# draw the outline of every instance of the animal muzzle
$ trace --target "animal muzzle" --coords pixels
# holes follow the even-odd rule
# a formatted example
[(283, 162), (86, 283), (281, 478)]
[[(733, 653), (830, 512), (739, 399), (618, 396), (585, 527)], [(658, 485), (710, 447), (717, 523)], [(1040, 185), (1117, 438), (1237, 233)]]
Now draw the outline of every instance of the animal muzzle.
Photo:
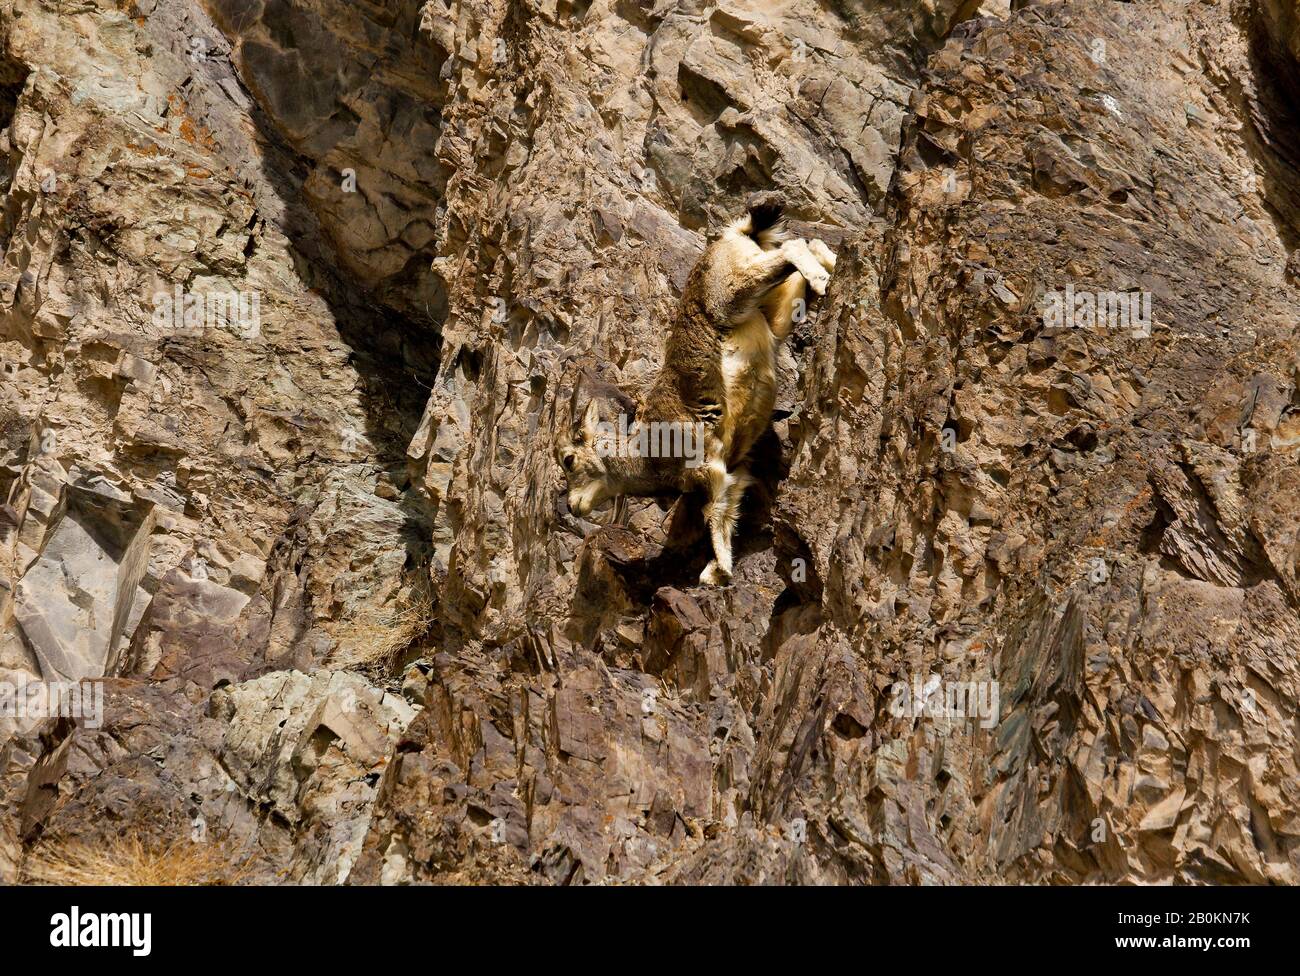
[(569, 489), (567, 501), (570, 512), (577, 517), (584, 517), (605, 500), (608, 496), (602, 483), (597, 480), (592, 480), (578, 487)]
[(581, 491), (575, 490), (567, 493), (567, 506), (571, 514), (578, 517), (584, 517), (590, 512), (593, 506), (590, 499)]

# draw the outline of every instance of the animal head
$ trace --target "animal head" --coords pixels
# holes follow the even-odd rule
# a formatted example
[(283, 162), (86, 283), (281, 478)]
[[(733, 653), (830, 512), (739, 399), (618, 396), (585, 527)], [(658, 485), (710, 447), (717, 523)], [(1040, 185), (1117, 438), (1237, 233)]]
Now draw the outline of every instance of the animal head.
[(587, 515), (596, 507), (617, 494), (604, 457), (599, 449), (600, 423), (597, 400), (592, 397), (581, 419), (558, 444), (558, 458), (566, 477), (568, 491), (567, 500), (570, 511), (580, 517)]

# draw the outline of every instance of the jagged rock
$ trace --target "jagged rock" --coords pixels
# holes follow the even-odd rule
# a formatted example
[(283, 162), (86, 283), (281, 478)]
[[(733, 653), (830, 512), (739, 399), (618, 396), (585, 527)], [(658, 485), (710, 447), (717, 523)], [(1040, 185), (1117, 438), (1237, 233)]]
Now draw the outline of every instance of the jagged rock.
[(343, 882), (347, 877), (366, 833), (376, 780), (386, 764), (392, 746), (417, 712), (403, 698), (382, 692), (356, 676), (341, 672), (319, 672), (311, 676), (288, 670), (222, 689), (213, 696), (212, 708), (227, 724), (219, 759), (237, 790), (259, 805), (265, 805), (302, 835), (318, 834), (296, 865), (297, 873), (314, 882)]
[[(160, 844), (195, 833), (235, 844), (257, 880), (366, 883), (1296, 883), (1300, 860), (1295, 737), (1300, 639), (1300, 350), (1296, 347), (1300, 49), (1292, 0), (1018, 3), (947, 0), (632, 3), (141, 0), (63, 5), (7, 0), (0, 16), (0, 667), (30, 680), (107, 674), (104, 727), (49, 720), (0, 739), (0, 881), (47, 847), (132, 830)], [(778, 415), (759, 451), (729, 588), (695, 585), (706, 556), (698, 501), (633, 500), (587, 522), (564, 510), (554, 444), (589, 389), (651, 376), (688, 270), (716, 225), (758, 199), (781, 200), (797, 233), (826, 239), (840, 254), (828, 295), (810, 304), (781, 355)], [(927, 688), (974, 694), (975, 713), (934, 712)], [(209, 300), (256, 293), (258, 312)], [(1107, 318), (1133, 292), (1135, 317)]]

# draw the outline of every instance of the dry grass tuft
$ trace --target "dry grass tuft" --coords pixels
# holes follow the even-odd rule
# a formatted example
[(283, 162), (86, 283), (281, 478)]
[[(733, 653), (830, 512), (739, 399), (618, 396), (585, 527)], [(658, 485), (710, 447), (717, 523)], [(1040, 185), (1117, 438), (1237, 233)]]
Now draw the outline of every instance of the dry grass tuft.
[(335, 666), (377, 670), (384, 674), (391, 674), (402, 666), (404, 655), (414, 644), (428, 633), (434, 621), (434, 603), (427, 590), (414, 590), (394, 606), (367, 609), (350, 620), (336, 634), (339, 650), (332, 662)]
[(186, 839), (176, 841), (164, 847), (146, 847), (137, 837), (115, 839), (103, 843), (69, 842), (43, 850), (39, 848), (30, 855), (24, 867), (24, 880), (27, 884), (70, 886), (217, 886), (234, 885), (250, 873), (224, 844), (198, 843)]

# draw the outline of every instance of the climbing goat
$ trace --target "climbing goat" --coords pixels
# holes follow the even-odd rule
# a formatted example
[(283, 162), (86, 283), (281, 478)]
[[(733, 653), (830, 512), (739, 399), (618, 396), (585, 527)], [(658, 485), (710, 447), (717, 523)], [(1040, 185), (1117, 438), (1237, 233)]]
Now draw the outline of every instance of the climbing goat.
[(569, 510), (582, 517), (607, 500), (623, 495), (644, 497), (703, 490), (708, 498), (705, 508), (714, 556), (699, 578), (703, 584), (727, 582), (733, 566), (731, 542), (745, 489), (754, 482), (747, 468), (748, 453), (770, 423), (776, 395), (775, 357), (778, 343), (789, 334), (808, 288), (823, 295), (836, 257), (822, 241), (788, 238), (778, 208), (763, 206), (732, 222), (707, 248), (688, 276), (677, 318), (668, 334), (664, 361), (654, 380), (632, 401), (620, 393), (615, 398), (629, 403), (616, 426), (600, 419), (598, 398), (592, 397), (581, 420), (557, 447), (567, 481)]

